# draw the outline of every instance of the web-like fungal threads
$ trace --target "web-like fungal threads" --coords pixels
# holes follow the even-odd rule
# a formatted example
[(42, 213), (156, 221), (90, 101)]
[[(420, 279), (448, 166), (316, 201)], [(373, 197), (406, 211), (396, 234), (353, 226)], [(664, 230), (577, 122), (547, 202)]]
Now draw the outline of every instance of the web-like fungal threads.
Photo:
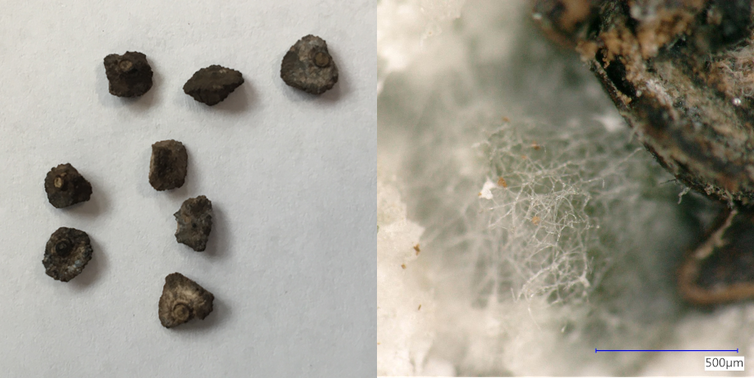
[[(700, 198), (691, 193), (678, 206), (679, 185), (641, 147), (600, 87), (576, 56), (566, 56), (540, 35), (530, 21), (530, 3), (487, 0), (466, 4), (461, 19), (435, 37), (423, 41), (421, 53), (395, 49), (426, 28), (419, 0), (413, 1), (381, 1), (379, 7), (392, 7), (396, 15), (379, 20), (381, 25), (404, 27), (379, 33), (388, 43), (378, 44), (379, 56), (415, 62), (389, 74), (377, 103), (391, 116), (380, 118), (379, 160), (393, 167), (410, 220), (424, 228), (419, 258), (400, 273), (429, 281), (427, 288), (434, 296), (436, 319), (428, 328), (436, 332), (431, 346), (417, 336), (399, 345), (384, 343), (378, 347), (378, 374), (385, 374), (397, 364), (384, 365), (385, 356), (402, 358), (400, 375), (427, 375), (431, 360), (447, 361), (456, 372), (439, 376), (594, 375), (641, 375), (644, 362), (638, 354), (602, 357), (598, 362), (580, 352), (596, 345), (663, 345), (681, 310), (673, 278), (678, 262), (695, 229), (679, 220), (693, 218), (688, 209), (698, 208)], [(383, 339), (398, 338), (402, 333), (387, 334), (390, 329), (410, 326), (411, 314), (405, 319), (397, 319), (381, 330)], [(394, 292), (393, 297), (378, 300), (401, 302), (418, 294)], [(397, 23), (410, 7), (417, 25)], [(380, 70), (380, 81), (389, 72)], [(403, 333), (420, 330), (415, 326)]]
[[(422, 241), (422, 258), (444, 267), (431, 273), (440, 279), (433, 291), (440, 293), (448, 290), (442, 279), (451, 277), (462, 296), (439, 305), (442, 309), (468, 305), (464, 311), (477, 311), (477, 320), (498, 324), (493, 330), (483, 327), (469, 334), (439, 326), (436, 344), (448, 337), (470, 337), (463, 346), (474, 349), (473, 361), (457, 361), (461, 373), (474, 374), (487, 365), (497, 376), (507, 369), (516, 372), (568, 371), (563, 368), (541, 369), (517, 366), (516, 358), (527, 352), (511, 350), (533, 340), (529, 334), (539, 326), (565, 338), (561, 330), (571, 331), (580, 343), (596, 342), (594, 330), (600, 329), (598, 340), (607, 343), (630, 337), (651, 340), (652, 327), (633, 318), (645, 316), (651, 302), (666, 307), (664, 293), (673, 290), (660, 276), (644, 276), (647, 266), (666, 256), (640, 247), (657, 236), (646, 229), (657, 229), (663, 221), (654, 215), (661, 204), (646, 194), (644, 187), (655, 187), (671, 197), (679, 188), (674, 184), (659, 186), (669, 177), (650, 161), (640, 146), (628, 144), (626, 138), (615, 134), (607, 136), (599, 127), (577, 124), (559, 125), (559, 131), (539, 122), (514, 120), (509, 123), (497, 123), (487, 137), (475, 144), (466, 142), (466, 137), (449, 137), (454, 131), (442, 130), (437, 143), (417, 146), (414, 156), (422, 162), (411, 162), (409, 193), (412, 198), (412, 212), (426, 229)], [(480, 172), (461, 170), (468, 164), (485, 168)], [(641, 297), (646, 301), (644, 306), (626, 307)], [(463, 130), (466, 126), (460, 121), (449, 130)], [(622, 321), (609, 320), (614, 312), (622, 315)], [(618, 289), (626, 291), (619, 296), (607, 294)], [(538, 345), (541, 351), (559, 344)], [(489, 358), (499, 362), (478, 366)], [(489, 186), (489, 198), (481, 191), (484, 186)], [(645, 239), (636, 239), (638, 232), (646, 232)], [(481, 122), (470, 115), (469, 123)], [(647, 295), (650, 285), (656, 294)], [(543, 317), (550, 323), (538, 323)]]
[[(641, 180), (651, 177), (634, 177), (632, 171), (639, 162), (631, 156), (642, 151), (639, 147), (628, 150), (624, 141), (616, 138), (595, 142), (603, 132), (585, 127), (582, 131), (576, 125), (564, 128), (562, 133), (530, 132), (545, 127), (532, 122), (504, 123), (490, 134), (487, 140), (475, 146), (488, 165), (487, 181), (492, 183), (489, 200), (477, 194), (476, 205), (469, 203), (471, 210), (463, 215), (464, 228), (477, 231), (459, 235), (450, 243), (467, 245), (469, 253), (476, 254), (475, 279), (479, 303), (484, 303), (493, 298), (530, 299), (536, 297), (546, 298), (550, 304), (580, 302), (594, 289), (593, 282), (600, 282), (614, 260), (619, 260), (628, 243), (620, 229), (629, 225), (619, 223), (605, 224), (612, 211), (628, 212), (634, 203), (635, 216), (616, 220), (628, 222), (646, 215), (646, 203), (642, 203)], [(616, 151), (624, 151), (623, 159), (614, 159)], [(625, 242), (620, 249), (618, 242)]]
[[(487, 220), (487, 231), (485, 237), (497, 245), (492, 249), (498, 253), (479, 257), (486, 260), (484, 264), (477, 265), (481, 298), (487, 295), (498, 297), (512, 295), (516, 298), (531, 298), (535, 296), (544, 296), (555, 302), (583, 296), (589, 285), (588, 275), (587, 238), (588, 231), (593, 225), (586, 213), (586, 207), (591, 197), (588, 189), (582, 186), (581, 165), (571, 160), (544, 158), (548, 154), (557, 154), (562, 144), (549, 140), (544, 149), (532, 148), (532, 141), (526, 140), (508, 125), (504, 125), (489, 137), (488, 141), (478, 147), (488, 156), (490, 167), (490, 180), (495, 182), (490, 199), (479, 198), (479, 205)], [(506, 185), (496, 185), (502, 177)]]

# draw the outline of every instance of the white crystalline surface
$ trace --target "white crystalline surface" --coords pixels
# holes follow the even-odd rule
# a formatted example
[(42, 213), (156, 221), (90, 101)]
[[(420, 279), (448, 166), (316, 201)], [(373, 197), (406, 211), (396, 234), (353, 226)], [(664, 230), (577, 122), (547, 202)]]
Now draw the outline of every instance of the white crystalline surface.
[(413, 375), (421, 372), (426, 354), (433, 341), (434, 333), (431, 326), (434, 322), (432, 296), (430, 291), (422, 286), (419, 280), (420, 274), (414, 272), (415, 268), (412, 263), (419, 255), (413, 246), (417, 246), (424, 229), (406, 218), (406, 207), (401, 198), (393, 178), (381, 166), (378, 170), (378, 259), (378, 357), (379, 375)]
[[(519, 375), (613, 375), (672, 374), (672, 364), (683, 363), (685, 374), (704, 375), (701, 355), (678, 357), (636, 353), (594, 354), (594, 349), (630, 349), (747, 347), (754, 344), (752, 334), (730, 331), (751, 323), (750, 310), (740, 304), (710, 314), (683, 305), (675, 290), (675, 273), (686, 249), (692, 245), (717, 208), (693, 192), (677, 200), (683, 190), (633, 137), (594, 77), (575, 55), (546, 41), (530, 23), (525, 1), (478, 0), (469, 2), (436, 2), (446, 9), (428, 18), (421, 1), (381, 0), (378, 4), (380, 79), (378, 147), (382, 170), (380, 192), (389, 186), (391, 202), (381, 193), (377, 212), (403, 214), (385, 206), (405, 203), (407, 219), (378, 232), (378, 373), (384, 375), (435, 375), (482, 376)], [(729, 332), (704, 332), (704, 338), (688, 336), (693, 329), (708, 330), (719, 320)], [(412, 257), (412, 242), (421, 244), (421, 255)]]
[(442, 26), (459, 15), (465, 0), (380, 0), (377, 5), (378, 21), (378, 50), (380, 77), (378, 84), (378, 90), (382, 90), (383, 78), (393, 72), (405, 70), (422, 51), (426, 39), (440, 33)]

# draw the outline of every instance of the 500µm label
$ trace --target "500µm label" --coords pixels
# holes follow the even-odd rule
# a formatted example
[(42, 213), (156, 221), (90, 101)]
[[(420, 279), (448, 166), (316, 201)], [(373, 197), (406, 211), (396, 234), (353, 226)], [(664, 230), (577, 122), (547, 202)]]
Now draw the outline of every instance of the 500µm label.
[(730, 356), (732, 357), (724, 356), (706, 356), (704, 359), (704, 363), (705, 371), (744, 371), (744, 356)]

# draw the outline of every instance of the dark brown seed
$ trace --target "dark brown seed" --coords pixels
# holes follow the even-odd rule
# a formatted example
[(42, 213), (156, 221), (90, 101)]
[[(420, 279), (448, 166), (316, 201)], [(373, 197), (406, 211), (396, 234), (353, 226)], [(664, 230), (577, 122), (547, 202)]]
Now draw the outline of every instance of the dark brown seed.
[(179, 273), (171, 273), (165, 279), (165, 283), (162, 294), (159, 300), (158, 309), (158, 315), (161, 323), (164, 327), (169, 328), (174, 327), (187, 322), (195, 317), (203, 320), (207, 316), (212, 312), (214, 296), (198, 284)]
[(181, 187), (184, 183), (187, 172), (188, 156), (184, 145), (180, 142), (173, 140), (158, 141), (152, 145), (152, 153), (150, 162), (149, 181), (152, 187), (159, 191), (174, 189)]
[(179, 211), (173, 214), (177, 221), (177, 229), (175, 236), (177, 241), (186, 245), (199, 252), (204, 251), (212, 226), (212, 208), (211, 201), (202, 195), (198, 197), (188, 199), (184, 201)]
[(284, 56), (281, 68), (281, 77), (287, 85), (304, 91), (312, 94), (319, 95), (332, 88), (338, 80), (338, 70), (336, 65), (328, 51), (326, 42), (320, 38), (312, 35), (307, 35), (295, 43)]
[(183, 88), (184, 92), (192, 97), (197, 101), (212, 106), (222, 101), (238, 87), (244, 83), (241, 72), (228, 68), (217, 65), (213, 65), (199, 70), (185, 83)]
[(48, 200), (54, 207), (59, 208), (67, 207), (81, 202), (88, 201), (92, 193), (92, 188), (90, 183), (70, 164), (65, 163), (51, 169), (46, 176), (44, 185)]
[(696, 304), (706, 305), (737, 300), (754, 298), (754, 211), (741, 209), (725, 210), (718, 219), (708, 233), (706, 240), (691, 253), (680, 270), (679, 279), (680, 290), (686, 300)]
[(43, 263), (47, 275), (57, 280), (65, 282), (69, 281), (81, 273), (86, 265), (91, 260), (93, 251), (90, 243), (90, 239), (86, 233), (77, 229), (61, 227), (52, 234), (46, 245)]
[(146, 59), (146, 55), (139, 52), (127, 52), (123, 55), (111, 54), (104, 58), (104, 63), (106, 71), (106, 75), (109, 82), (109, 92), (113, 95), (121, 97), (134, 97), (144, 95), (153, 85), (152, 79), (153, 73), (151, 68)]

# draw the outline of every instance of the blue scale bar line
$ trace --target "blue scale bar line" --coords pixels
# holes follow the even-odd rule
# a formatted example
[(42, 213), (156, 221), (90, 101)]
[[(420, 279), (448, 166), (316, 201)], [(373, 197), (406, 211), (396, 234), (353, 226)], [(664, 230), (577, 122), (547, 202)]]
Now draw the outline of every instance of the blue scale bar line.
[(734, 352), (739, 353), (739, 349), (676, 349), (599, 349), (595, 348), (595, 353), (602, 352)]

